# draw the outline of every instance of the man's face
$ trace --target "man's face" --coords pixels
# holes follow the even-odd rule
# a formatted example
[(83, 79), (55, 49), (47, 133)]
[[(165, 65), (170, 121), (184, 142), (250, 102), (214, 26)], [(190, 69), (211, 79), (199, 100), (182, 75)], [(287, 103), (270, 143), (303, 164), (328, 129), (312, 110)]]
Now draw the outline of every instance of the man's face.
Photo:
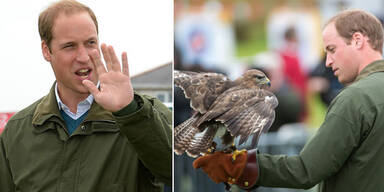
[(55, 19), (52, 31), (53, 37), (51, 43), (51, 51), (49, 51), (48, 47), (43, 40), (42, 46), (45, 59), (51, 63), (57, 81), (59, 92), (61, 97), (67, 97), (83, 95), (88, 95), (89, 93), (85, 86), (83, 86), (82, 81), (86, 79), (91, 80), (95, 85), (98, 80), (98, 76), (90, 59), (90, 54), (92, 50), (97, 49), (98, 51), (98, 39), (96, 27), (93, 21), (87, 12), (80, 12), (67, 15), (67, 14), (62, 13)]
[(326, 59), (326, 67), (331, 67), (333, 71), (335, 76), (337, 76), (339, 82), (343, 84), (347, 84), (354, 81), (358, 74), (358, 68), (359, 64), (355, 54), (357, 53), (352, 43), (349, 46), (345, 41), (338, 33), (335, 27), (334, 23), (329, 23), (323, 31), (323, 40), (327, 56)]

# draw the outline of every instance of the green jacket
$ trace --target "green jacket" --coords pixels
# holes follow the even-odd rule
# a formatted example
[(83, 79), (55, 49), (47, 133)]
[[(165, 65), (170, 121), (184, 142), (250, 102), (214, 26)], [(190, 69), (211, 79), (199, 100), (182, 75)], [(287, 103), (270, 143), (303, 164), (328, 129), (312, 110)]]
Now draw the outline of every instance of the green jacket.
[(326, 192), (378, 192), (384, 191), (384, 79), (384, 61), (376, 61), (364, 68), (357, 78), (354, 83), (345, 88), (332, 102), (329, 108), (324, 122), (317, 132), (305, 146), (298, 156), (275, 156), (266, 154), (257, 156), (259, 164), (260, 175), (257, 185), (264, 186), (298, 188), (310, 188), (319, 183), (319, 191)]
[(120, 111), (113, 114), (105, 110), (94, 101), (88, 115), (71, 136), (68, 135), (64, 121), (61, 117), (53, 88), (49, 94), (25, 109), (15, 114), (7, 124), (0, 138), (0, 192), (20, 192), (107, 192), (161, 191), (164, 183), (171, 186), (172, 176), (172, 126), (171, 112), (161, 102), (156, 99), (135, 94), (134, 102), (137, 108), (130, 111), (131, 104)]

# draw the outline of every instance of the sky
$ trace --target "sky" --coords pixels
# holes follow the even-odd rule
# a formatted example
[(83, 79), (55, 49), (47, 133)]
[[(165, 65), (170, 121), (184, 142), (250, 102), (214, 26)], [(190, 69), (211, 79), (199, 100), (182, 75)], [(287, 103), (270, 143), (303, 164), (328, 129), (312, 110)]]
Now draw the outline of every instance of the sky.
[[(13, 1), (0, 1), (0, 112), (14, 112), (24, 108), (48, 93), (55, 79), (50, 63), (44, 60), (41, 51), (41, 41), (38, 32), (38, 14), (53, 2), (53, 0), (15, 0)], [(148, 70), (158, 66), (172, 61), (173, 57), (173, 0), (112, 0), (106, 1), (78, 0), (88, 6), (95, 12), (99, 25), (99, 37), (100, 43), (105, 43), (109, 45), (113, 45), (119, 57), (123, 51), (127, 52), (130, 71), (131, 76)]]

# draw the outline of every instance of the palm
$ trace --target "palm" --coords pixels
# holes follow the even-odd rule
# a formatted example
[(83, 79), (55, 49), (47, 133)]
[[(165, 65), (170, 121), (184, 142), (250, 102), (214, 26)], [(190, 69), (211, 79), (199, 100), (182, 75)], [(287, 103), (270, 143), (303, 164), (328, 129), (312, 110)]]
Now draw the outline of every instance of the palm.
[(99, 76), (100, 86), (99, 90), (91, 81), (85, 80), (83, 83), (88, 89), (94, 97), (96, 102), (100, 105), (105, 109), (109, 111), (114, 112), (119, 110), (128, 105), (133, 99), (133, 89), (131, 83), (129, 74), (127, 58), (126, 53), (122, 53), (122, 64), (123, 68), (121, 71), (120, 63), (117, 58), (112, 47), (111, 46), (107, 47), (104, 43), (101, 47), (108, 71), (105, 68), (97, 51), (93, 52), (91, 55), (92, 62), (94, 63), (97, 72)]

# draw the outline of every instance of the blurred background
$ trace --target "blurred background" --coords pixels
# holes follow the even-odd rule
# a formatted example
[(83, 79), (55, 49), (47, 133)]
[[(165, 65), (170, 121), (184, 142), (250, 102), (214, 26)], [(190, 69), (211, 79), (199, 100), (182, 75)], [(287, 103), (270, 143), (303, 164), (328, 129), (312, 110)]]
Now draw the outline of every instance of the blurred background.
[[(173, 0), (164, 1), (150, 0), (116, 0), (104, 1), (78, 0), (88, 6), (95, 12), (99, 25), (99, 39), (101, 43), (113, 45), (119, 58), (123, 51), (127, 52), (131, 77), (134, 89), (140, 92), (157, 97), (168, 106), (172, 107), (172, 71), (173, 49)], [(0, 134), (8, 119), (16, 112), (26, 107), (48, 93), (55, 79), (53, 72), (49, 63), (44, 60), (41, 51), (41, 42), (38, 31), (38, 14), (56, 0), (36, 0), (32, 1), (22, 0), (14, 1), (0, 1), (0, 54), (1, 58), (0, 79)]]
[[(223, 73), (234, 79), (241, 75), (246, 69), (255, 68), (263, 70), (271, 80), (271, 91), (275, 93), (279, 101), (279, 105), (276, 110), (276, 119), (268, 134), (262, 136), (259, 143), (259, 148), (262, 153), (295, 155), (299, 153), (306, 142), (322, 123), (328, 105), (343, 87), (337, 80), (330, 69), (325, 68), (325, 56), (322, 45), (322, 25), (337, 12), (349, 8), (358, 8), (366, 10), (374, 14), (382, 21), (384, 17), (384, 2), (379, 0), (368, 0), (364, 1), (356, 0), (174, 0), (174, 68), (178, 70), (205, 71)], [(174, 155), (174, 168), (175, 172), (174, 191), (192, 192), (197, 191), (225, 191), (225, 186), (221, 184), (215, 184), (200, 170), (194, 170), (192, 166), (193, 159), (185, 155)], [(175, 127), (192, 115), (189, 105), (189, 101), (185, 99), (183, 93), (179, 88), (174, 87)], [(309, 190), (302, 190), (260, 187), (256, 191), (275, 192), (316, 191), (316, 186)], [(241, 191), (234, 187), (231, 191)]]

